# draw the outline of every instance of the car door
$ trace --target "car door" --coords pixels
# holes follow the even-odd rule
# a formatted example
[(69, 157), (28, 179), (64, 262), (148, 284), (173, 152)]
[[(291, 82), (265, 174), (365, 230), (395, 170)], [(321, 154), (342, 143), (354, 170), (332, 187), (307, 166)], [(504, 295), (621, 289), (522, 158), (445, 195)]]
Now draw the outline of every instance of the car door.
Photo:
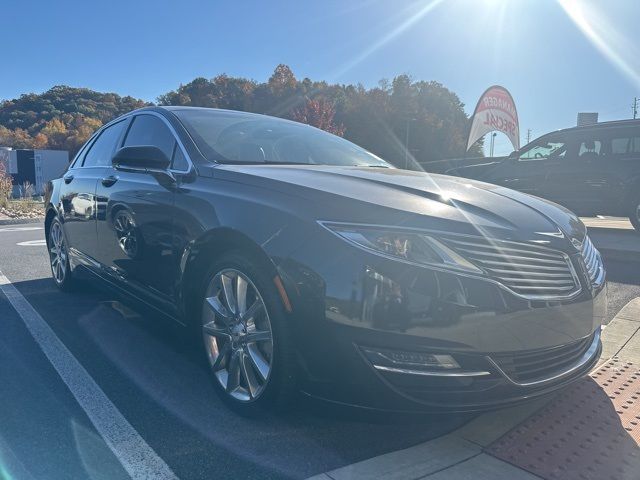
[(61, 213), (68, 244), (74, 261), (93, 259), (97, 258), (97, 243), (96, 220), (97, 211), (96, 190), (98, 181), (103, 177), (108, 166), (116, 146), (124, 131), (125, 122), (120, 121), (103, 129), (92, 139), (90, 144), (81, 154), (68, 171), (64, 174), (60, 197), (62, 206)]
[[(129, 292), (157, 306), (173, 309), (173, 282), (175, 259), (172, 242), (175, 185), (169, 181), (169, 176), (155, 173), (117, 170), (110, 165), (97, 186), (97, 194), (104, 206), (97, 217), (98, 247), (99, 262), (106, 266), (106, 273), (125, 284)], [(170, 127), (161, 116), (150, 113), (134, 116), (120, 146), (135, 146), (150, 145), (158, 147), (171, 159), (180, 148)]]
[(614, 159), (611, 154), (611, 141), (604, 129), (580, 129), (571, 133), (568, 140), (570, 145), (568, 153), (560, 162), (554, 162), (548, 170), (547, 175), (547, 186), (549, 198), (581, 215), (590, 215), (604, 212), (619, 186), (615, 179)]
[(566, 154), (566, 146), (565, 136), (559, 132), (538, 138), (503, 162), (487, 174), (482, 180), (500, 185), (527, 193), (543, 197), (548, 196), (548, 185), (546, 185), (549, 169)]

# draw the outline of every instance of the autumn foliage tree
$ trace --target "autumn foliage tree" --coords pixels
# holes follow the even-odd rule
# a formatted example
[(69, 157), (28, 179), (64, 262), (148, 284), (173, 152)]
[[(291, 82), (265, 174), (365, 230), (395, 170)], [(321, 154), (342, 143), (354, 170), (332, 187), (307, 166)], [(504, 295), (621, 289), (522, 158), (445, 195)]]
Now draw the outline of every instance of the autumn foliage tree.
[[(399, 75), (391, 81), (382, 80), (377, 87), (367, 88), (361, 85), (331, 84), (306, 78), (299, 80), (288, 66), (279, 64), (267, 81), (260, 83), (251, 80), (220, 75), (210, 80), (199, 78), (159, 97), (157, 102), (162, 105), (183, 105), (228, 108), (277, 116), (303, 122), (342, 136), (360, 145), (396, 165), (404, 165), (407, 152), (404, 144), (410, 129), (409, 156), (420, 162), (464, 156), (468, 119), (463, 104), (455, 94), (438, 82), (414, 81), (407, 75)], [(480, 141), (473, 148), (469, 155), (482, 155), (482, 145)]]
[[(407, 75), (398, 75), (390, 81), (383, 80), (376, 86), (367, 88), (362, 85), (332, 84), (307, 78), (298, 79), (288, 65), (280, 64), (265, 82), (222, 74), (210, 79), (200, 77), (158, 97), (158, 104), (208, 107), (247, 111), (277, 116), (309, 124), (346, 138), (397, 165), (404, 165), (407, 157), (423, 162), (464, 156), (468, 119), (459, 97), (441, 84), (431, 81), (415, 81)], [(48, 148), (69, 150), (72, 156), (97, 128), (119, 115), (146, 105), (142, 100), (110, 93), (100, 93), (88, 89), (57, 86), (41, 94), (25, 94), (16, 99), (0, 102), (0, 144), (17, 148)], [(482, 155), (482, 143), (478, 142), (468, 155)]]
[(16, 99), (0, 102), (0, 145), (16, 148), (43, 148), (67, 150), (73, 155), (98, 127), (114, 118), (133, 109), (147, 105), (147, 103), (131, 97), (122, 97), (114, 93), (102, 93), (83, 88), (75, 88), (64, 86), (56, 86), (41, 94), (25, 94)]
[(293, 120), (313, 126), (339, 136), (344, 136), (345, 128), (343, 124), (336, 125), (334, 120), (335, 114), (335, 108), (333, 104), (324, 98), (318, 98), (316, 99), (309, 99), (305, 102), (304, 106), (294, 109), (292, 116)]

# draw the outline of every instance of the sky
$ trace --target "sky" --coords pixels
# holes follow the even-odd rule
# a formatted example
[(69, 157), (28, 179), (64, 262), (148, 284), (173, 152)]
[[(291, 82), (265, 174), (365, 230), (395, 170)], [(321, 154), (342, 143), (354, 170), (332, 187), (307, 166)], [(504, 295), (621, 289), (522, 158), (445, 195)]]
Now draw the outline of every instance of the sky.
[[(600, 120), (630, 118), (633, 99), (640, 94), (640, 0), (433, 0), (215, 1), (111, 0), (107, 2), (28, 0), (0, 0), (2, 15), (0, 34), (4, 45), (0, 78), (0, 99), (12, 99), (24, 93), (39, 93), (61, 84), (129, 95), (150, 101), (198, 76), (210, 78), (222, 73), (265, 81), (279, 62), (290, 66), (297, 78), (375, 86), (381, 79), (407, 73), (415, 80), (436, 80), (457, 94), (470, 114), (483, 90), (496, 83), (509, 89), (518, 108), (522, 145), (530, 128), (532, 139), (552, 130), (575, 125), (578, 111), (600, 112)], [(512, 150), (506, 135), (496, 136), (495, 154), (506, 154)]]

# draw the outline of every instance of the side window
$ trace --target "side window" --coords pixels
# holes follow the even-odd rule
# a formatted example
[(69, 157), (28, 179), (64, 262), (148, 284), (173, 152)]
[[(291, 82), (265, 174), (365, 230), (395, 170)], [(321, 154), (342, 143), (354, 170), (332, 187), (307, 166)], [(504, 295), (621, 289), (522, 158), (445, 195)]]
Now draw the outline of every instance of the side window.
[(565, 139), (558, 136), (553, 137), (541, 138), (525, 151), (520, 152), (519, 161), (531, 161), (563, 157), (565, 156), (567, 147)]
[(84, 158), (82, 166), (84, 167), (93, 166), (107, 166), (111, 165), (112, 157), (115, 150), (116, 144), (121, 135), (126, 124), (126, 121), (121, 121), (104, 129), (90, 147)]
[(160, 118), (150, 115), (141, 114), (135, 117), (125, 139), (124, 146), (136, 146), (151, 145), (160, 148), (167, 156), (171, 160), (174, 151), (175, 139), (172, 133)]
[(581, 158), (595, 158), (600, 156), (602, 152), (602, 143), (600, 140), (586, 139), (579, 143), (578, 150), (578, 156)]
[(631, 129), (619, 130), (617, 128), (611, 139), (611, 155), (631, 155), (635, 157), (640, 153), (640, 129), (635, 128)]
[(174, 152), (172, 160), (171, 167), (173, 170), (184, 171), (188, 170), (189, 166), (188, 162), (185, 156), (180, 147), (176, 141), (174, 148)]
[(630, 151), (634, 151), (629, 147), (634, 147), (630, 144), (634, 139), (632, 138), (613, 138), (611, 141), (611, 153), (614, 155), (621, 155), (625, 154)]

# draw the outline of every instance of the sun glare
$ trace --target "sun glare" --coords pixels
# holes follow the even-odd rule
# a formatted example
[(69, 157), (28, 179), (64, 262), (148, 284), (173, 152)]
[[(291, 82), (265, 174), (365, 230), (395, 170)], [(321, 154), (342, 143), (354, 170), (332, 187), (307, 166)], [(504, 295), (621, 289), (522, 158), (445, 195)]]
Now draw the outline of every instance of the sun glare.
[(640, 70), (637, 59), (639, 52), (635, 45), (622, 35), (618, 29), (607, 18), (605, 10), (601, 7), (604, 3), (598, 3), (586, 0), (557, 0), (569, 17), (587, 38), (605, 57), (638, 86), (640, 86)]

